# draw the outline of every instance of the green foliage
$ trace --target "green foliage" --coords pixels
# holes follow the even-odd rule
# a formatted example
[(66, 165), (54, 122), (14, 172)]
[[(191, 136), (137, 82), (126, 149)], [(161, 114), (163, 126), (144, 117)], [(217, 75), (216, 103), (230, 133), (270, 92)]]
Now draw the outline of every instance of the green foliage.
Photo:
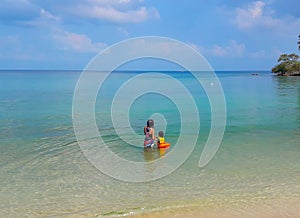
[(298, 37), (298, 43), (297, 41), (298, 46), (298, 50), (300, 50), (300, 33)]
[(300, 76), (300, 61), (299, 63), (300, 56), (294, 53), (292, 54), (283, 54), (280, 56), (278, 60), (279, 64), (272, 68), (272, 72), (278, 75), (297, 76), (295, 75)]

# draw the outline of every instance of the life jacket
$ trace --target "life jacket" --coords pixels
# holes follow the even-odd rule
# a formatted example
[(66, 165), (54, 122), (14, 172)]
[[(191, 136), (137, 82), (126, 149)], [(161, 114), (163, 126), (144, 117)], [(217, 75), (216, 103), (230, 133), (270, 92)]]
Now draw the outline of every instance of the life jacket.
[(165, 141), (164, 136), (164, 132), (163, 131), (159, 131), (158, 136), (158, 143), (164, 143)]
[(158, 143), (164, 143), (165, 141), (164, 137), (158, 137)]

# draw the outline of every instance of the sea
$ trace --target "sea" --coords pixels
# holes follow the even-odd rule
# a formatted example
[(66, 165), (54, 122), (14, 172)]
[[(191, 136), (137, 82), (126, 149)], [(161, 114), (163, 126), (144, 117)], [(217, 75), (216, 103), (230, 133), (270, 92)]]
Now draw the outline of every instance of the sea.
[[(93, 114), (86, 114), (94, 118), (100, 143), (104, 143), (117, 157), (132, 163), (151, 163), (168, 157), (176, 146), (188, 146), (189, 142), (177, 144), (180, 135), (197, 138), (188, 156), (175, 168), (165, 175), (142, 181), (134, 181), (111, 175), (97, 167), (87, 156), (79, 142), (80, 134), (74, 126), (74, 94), (82, 77), (82, 71), (38, 70), (8, 70), (0, 72), (0, 217), (66, 217), (70, 216), (105, 217), (121, 216), (190, 207), (235, 207), (260, 204), (278, 199), (285, 201), (300, 199), (300, 77), (278, 77), (267, 71), (217, 71), (215, 75), (221, 88), (216, 95), (224, 96), (226, 121), (221, 141), (214, 155), (205, 166), (199, 167), (199, 160), (212, 130), (213, 108), (210, 94), (191, 72), (165, 71), (158, 72), (120, 71), (111, 72), (96, 91), (95, 100), (91, 105)], [(165, 140), (172, 145), (169, 149), (163, 151), (156, 148), (143, 149), (143, 129), (148, 118), (153, 118), (155, 123), (155, 131), (164, 130)], [(186, 125), (182, 123), (192, 108), (181, 108), (191, 100), (196, 109), (199, 120), (190, 120), (198, 125)], [(131, 98), (135, 89), (134, 83), (126, 82), (134, 80), (149, 81), (144, 93)], [(165, 165), (153, 165), (153, 172), (165, 171)], [(169, 97), (161, 93), (161, 86), (171, 91)], [(118, 172), (118, 165), (107, 166), (113, 172)], [(152, 76), (161, 83), (152, 82), (148, 77), (150, 72)], [(171, 87), (171, 79), (181, 86), (177, 88)], [(198, 72), (200, 78), (208, 78), (204, 72)], [(114, 101), (117, 94), (121, 97)], [(132, 172), (128, 168), (127, 175)], [(92, 72), (101, 74), (105, 72)], [(83, 104), (87, 103), (82, 99)]]

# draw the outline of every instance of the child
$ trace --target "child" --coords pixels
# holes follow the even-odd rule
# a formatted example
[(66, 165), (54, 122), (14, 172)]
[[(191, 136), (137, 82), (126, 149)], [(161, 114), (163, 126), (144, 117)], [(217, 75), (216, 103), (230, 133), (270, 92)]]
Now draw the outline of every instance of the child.
[(159, 131), (157, 139), (157, 144), (164, 143), (165, 142), (164, 137), (164, 132), (163, 131)]
[(170, 143), (166, 142), (164, 137), (164, 133), (163, 131), (159, 131), (157, 139), (157, 145), (159, 149), (168, 149), (170, 147)]

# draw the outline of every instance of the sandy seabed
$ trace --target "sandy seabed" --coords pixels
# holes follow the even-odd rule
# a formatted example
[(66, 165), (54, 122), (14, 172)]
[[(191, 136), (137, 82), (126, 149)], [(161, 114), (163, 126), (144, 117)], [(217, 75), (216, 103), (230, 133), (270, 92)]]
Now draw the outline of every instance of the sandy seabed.
[(177, 206), (166, 208), (155, 208), (151, 210), (139, 211), (131, 211), (127, 213), (101, 215), (96, 213), (69, 214), (61, 217), (75, 218), (80, 217), (84, 218), (91, 217), (117, 217), (140, 218), (234, 218), (294, 218), (300, 218), (300, 198), (293, 199), (269, 200), (258, 202), (253, 203), (250, 205), (246, 202), (242, 203), (218, 206), (214, 205), (195, 205)]
[(274, 200), (265, 202), (261, 202), (258, 204), (247, 205), (246, 203), (243, 205), (240, 204), (235, 206), (233, 205), (218, 207), (212, 207), (208, 206), (204, 207), (198, 206), (194, 206), (178, 208), (164, 210), (147, 213), (136, 214), (128, 217), (137, 218), (172, 218), (223, 218), (235, 217), (250, 218), (300, 218), (300, 199), (294, 199), (292, 200)]

